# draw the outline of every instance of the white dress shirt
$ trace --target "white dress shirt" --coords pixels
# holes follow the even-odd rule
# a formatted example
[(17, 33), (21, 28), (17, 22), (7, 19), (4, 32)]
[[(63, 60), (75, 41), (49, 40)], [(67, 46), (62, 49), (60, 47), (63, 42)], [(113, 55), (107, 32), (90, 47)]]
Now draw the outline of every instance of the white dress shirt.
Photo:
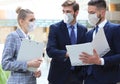
[[(107, 22), (106, 18), (105, 20), (98, 25), (98, 33), (100, 29), (100, 28), (104, 28), (104, 27)], [(100, 58), (101, 62), (101, 66), (102, 65), (106, 64), (104, 63), (104, 59), (102, 58)], [(93, 39), (94, 39), (96, 32), (94, 30), (93, 35)]]
[(29, 38), (28, 34), (24, 34), (26, 33), (20, 28), (19, 27), (20, 30), (23, 34), (25, 38), (25, 39), (29, 39)]

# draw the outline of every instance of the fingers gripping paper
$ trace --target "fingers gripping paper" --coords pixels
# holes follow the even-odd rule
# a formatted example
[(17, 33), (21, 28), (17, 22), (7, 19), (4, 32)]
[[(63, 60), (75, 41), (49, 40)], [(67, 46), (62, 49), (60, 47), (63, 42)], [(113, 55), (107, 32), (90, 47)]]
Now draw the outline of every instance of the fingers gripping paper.
[(79, 58), (81, 57), (79, 55), (83, 52), (88, 52), (86, 53), (92, 54), (93, 48), (91, 44), (92, 43), (86, 43), (82, 44), (72, 45), (67, 45), (66, 47), (68, 51), (69, 57), (70, 57), (71, 65), (74, 66), (86, 65), (88, 64), (84, 64)]

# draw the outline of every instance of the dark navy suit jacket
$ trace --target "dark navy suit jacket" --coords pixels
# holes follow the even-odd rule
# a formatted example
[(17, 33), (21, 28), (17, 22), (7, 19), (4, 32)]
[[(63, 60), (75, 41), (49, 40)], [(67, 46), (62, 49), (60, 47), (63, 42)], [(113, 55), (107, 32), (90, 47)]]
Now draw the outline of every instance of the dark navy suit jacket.
[[(108, 21), (104, 27), (104, 31), (109, 45), (111, 50), (105, 55), (103, 56), (105, 63), (103, 66), (93, 65), (92, 68), (93, 69), (92, 73), (98, 81), (101, 81), (105, 83), (108, 83), (120, 81), (120, 25), (111, 23), (109, 22)], [(88, 42), (91, 42), (92, 40), (94, 29), (93, 29), (87, 33), (87, 38)], [(104, 42), (103, 44), (101, 39), (101, 42), (104, 46)]]
[[(47, 48), (46, 50), (49, 57), (52, 58), (50, 68), (48, 79), (50, 83), (51, 82), (53, 84), (64, 84), (64, 81), (67, 77), (70, 70), (71, 66), (69, 58), (66, 60), (65, 61), (65, 57), (67, 50), (66, 52), (66, 47), (64, 46), (69, 45), (71, 45), (70, 39), (68, 31), (66, 24), (62, 21), (60, 22), (59, 22), (50, 26), (50, 30), (48, 38)], [(85, 34), (87, 31), (87, 29), (83, 26), (79, 24), (77, 24), (77, 44), (84, 43), (85, 41)]]

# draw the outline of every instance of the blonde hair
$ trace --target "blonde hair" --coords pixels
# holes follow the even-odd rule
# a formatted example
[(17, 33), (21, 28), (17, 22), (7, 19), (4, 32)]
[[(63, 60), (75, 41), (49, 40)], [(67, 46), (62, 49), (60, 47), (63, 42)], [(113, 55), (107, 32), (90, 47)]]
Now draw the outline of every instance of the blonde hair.
[(27, 14), (34, 14), (31, 10), (27, 9), (23, 9), (20, 7), (19, 6), (16, 10), (17, 15), (18, 13), (17, 20), (22, 19), (24, 20), (27, 16)]

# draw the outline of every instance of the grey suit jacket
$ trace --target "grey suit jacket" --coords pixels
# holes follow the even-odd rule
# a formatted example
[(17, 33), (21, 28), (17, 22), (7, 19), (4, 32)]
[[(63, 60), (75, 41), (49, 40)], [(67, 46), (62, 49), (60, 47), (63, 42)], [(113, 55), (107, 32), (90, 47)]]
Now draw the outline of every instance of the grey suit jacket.
[(36, 79), (33, 75), (33, 72), (27, 71), (27, 64), (28, 63), (15, 60), (17, 59), (18, 52), (21, 44), (22, 39), (25, 38), (25, 37), (20, 29), (17, 29), (17, 30), (9, 34), (7, 37), (4, 48), (2, 56), (2, 63), (1, 61), (2, 65), (2, 68), (5, 70), (11, 71), (11, 74), (8, 80), (7, 84), (36, 84)]

